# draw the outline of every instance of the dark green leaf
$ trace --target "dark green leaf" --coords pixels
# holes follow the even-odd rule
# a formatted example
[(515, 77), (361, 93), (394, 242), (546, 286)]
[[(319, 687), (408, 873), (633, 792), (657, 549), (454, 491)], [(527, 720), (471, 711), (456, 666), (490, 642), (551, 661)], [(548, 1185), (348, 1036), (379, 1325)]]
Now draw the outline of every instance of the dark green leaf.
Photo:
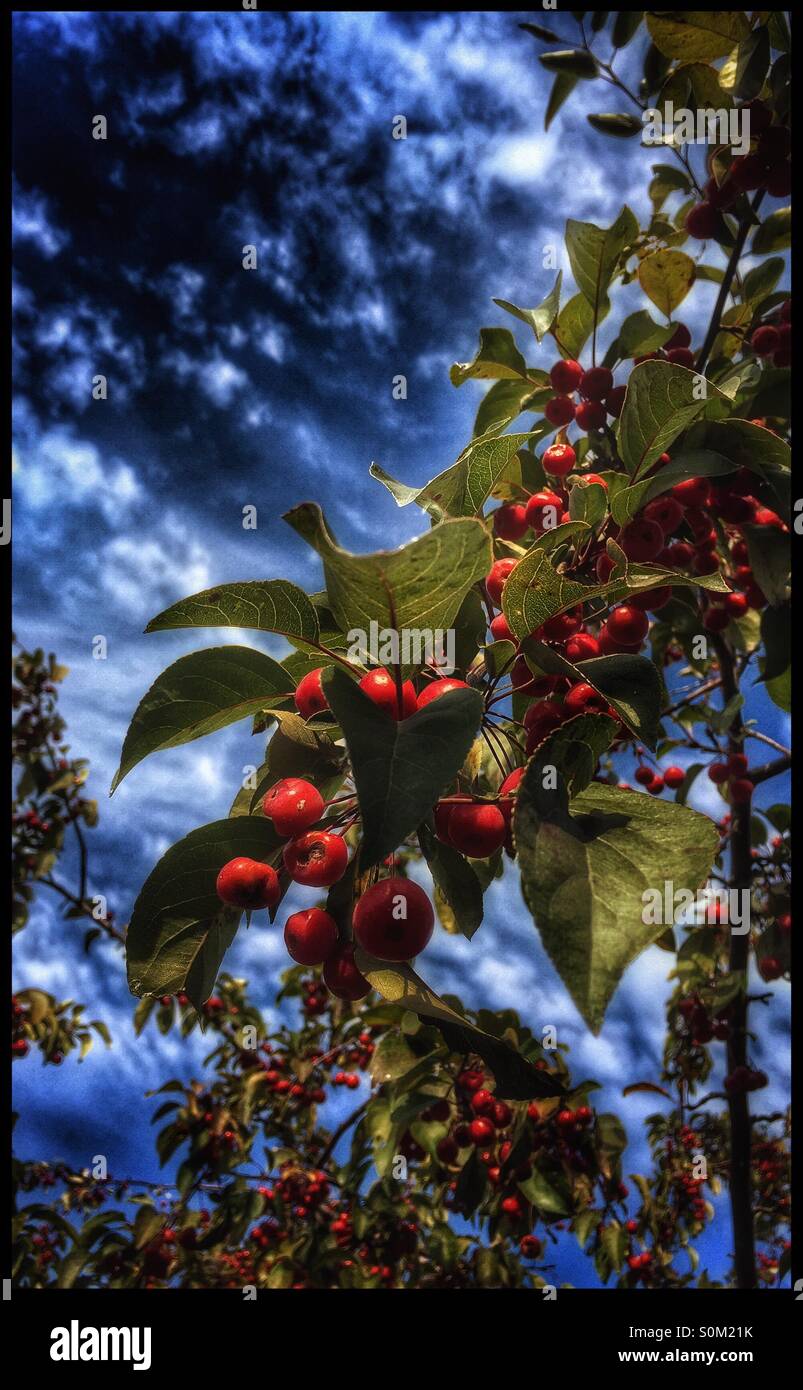
[(441, 696), (407, 719), (397, 721), (379, 707), (342, 672), (334, 668), (324, 677), (324, 688), (337, 721), (342, 728), (350, 755), (363, 824), (363, 839), (360, 852), (361, 869), (366, 869), (397, 848), (424, 820), (444, 788), (454, 781), (475, 739), (484, 706), (480, 692), (460, 689)]

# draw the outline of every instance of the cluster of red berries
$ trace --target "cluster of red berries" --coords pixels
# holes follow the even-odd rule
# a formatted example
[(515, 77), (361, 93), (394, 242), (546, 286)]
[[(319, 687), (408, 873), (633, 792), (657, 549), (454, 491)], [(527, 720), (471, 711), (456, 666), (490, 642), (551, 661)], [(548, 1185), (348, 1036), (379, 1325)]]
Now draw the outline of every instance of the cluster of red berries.
[(726, 762), (714, 761), (708, 766), (707, 773), (710, 780), (719, 786), (728, 784), (730, 800), (735, 805), (743, 805), (750, 801), (755, 786), (748, 776), (748, 758), (742, 753), (731, 753)]
[(758, 357), (771, 359), (773, 367), (781, 368), (790, 366), (792, 358), (791, 345), (791, 300), (787, 299), (775, 310), (766, 315), (760, 325), (752, 331), (749, 345)]
[(686, 774), (684, 769), (674, 764), (657, 772), (647, 765), (640, 763), (634, 774), (635, 781), (653, 795), (659, 795), (666, 787), (673, 791), (684, 784)]
[(693, 1046), (704, 1046), (713, 1040), (727, 1041), (730, 1034), (730, 1027), (727, 1015), (729, 1005), (714, 1016), (695, 992), (679, 1001), (678, 1012), (687, 1025), (688, 1036)]
[(791, 134), (786, 126), (773, 124), (773, 115), (765, 103), (757, 98), (741, 108), (750, 118), (751, 151), (733, 159), (721, 183), (712, 177), (705, 185), (703, 201), (694, 205), (686, 215), (685, 226), (689, 235), (697, 239), (706, 239), (716, 236), (723, 228), (721, 213), (734, 205), (741, 194), (763, 190), (775, 198), (787, 197), (791, 191)]
[[(619, 417), (624, 400), (625, 386), (613, 387), (613, 374), (608, 367), (592, 367), (585, 370), (575, 359), (562, 359), (555, 363), (550, 372), (550, 383), (556, 394), (545, 403), (544, 412), (546, 419), (555, 427), (564, 427), (574, 421), (583, 431), (603, 428), (608, 416)], [(575, 403), (574, 395), (579, 393), (580, 401)]]
[(29, 1007), (12, 995), (11, 1008), (11, 1018), (12, 1038), (11, 1047), (12, 1057), (25, 1057), (30, 1049), (29, 1041), (24, 1035), (25, 1025)]
[[(375, 705), (397, 720), (403, 720), (425, 707), (433, 700), (455, 689), (468, 688), (465, 681), (449, 677), (433, 680), (417, 693), (412, 680), (402, 682), (401, 701), (395, 677), (382, 666), (371, 670), (361, 677), (358, 683), (359, 687)], [(328, 711), (328, 705), (322, 685), (322, 676), (326, 668), (322, 667), (312, 670), (303, 677), (296, 688), (294, 696), (296, 707), (306, 720)]]
[(726, 1092), (732, 1096), (764, 1088), (768, 1085), (768, 1076), (761, 1070), (751, 1068), (745, 1065), (738, 1065), (725, 1078), (724, 1084)]

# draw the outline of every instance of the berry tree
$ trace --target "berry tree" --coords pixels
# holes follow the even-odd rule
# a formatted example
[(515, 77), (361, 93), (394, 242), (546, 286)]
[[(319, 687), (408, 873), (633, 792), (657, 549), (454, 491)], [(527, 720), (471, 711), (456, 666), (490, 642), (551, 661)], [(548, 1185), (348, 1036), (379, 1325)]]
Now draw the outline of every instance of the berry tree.
[[(193, 831), (164, 854), (143, 885), (124, 936), (129, 981), (140, 1021), (189, 1030), (200, 1017), (215, 1036), (212, 1080), (162, 1088), (160, 1159), (181, 1151), (178, 1203), (164, 1211), (139, 1192), (137, 1219), (118, 1211), (82, 1245), (93, 1279), (306, 1287), (549, 1283), (549, 1236), (568, 1224), (604, 1279), (653, 1288), (692, 1283), (697, 1259), (678, 1260), (714, 1215), (703, 1189), (730, 1188), (735, 1285), (775, 1282), (788, 1268), (785, 1119), (751, 1113), (750, 1097), (768, 1082), (750, 1054), (757, 1023), (747, 1013), (790, 968), (788, 807), (756, 808), (754, 790), (789, 767), (788, 752), (758, 727), (747, 702), (755, 680), (779, 709), (789, 710), (789, 292), (780, 289), (789, 210), (758, 217), (762, 198), (788, 192), (788, 47), (781, 15), (727, 13), (721, 33), (694, 29), (694, 16), (647, 17), (651, 40), (637, 104), (731, 106), (750, 122), (750, 153), (734, 157), (725, 140), (702, 146), (698, 171), (681, 147), (676, 164), (655, 164), (645, 227), (626, 205), (608, 228), (569, 220), (565, 248), (578, 291), (566, 299), (561, 274), (535, 309), (495, 301), (525, 327), (533, 366), (507, 327), (483, 328), (474, 360), (452, 366), (451, 381), (491, 380), (458, 461), (420, 488), (371, 470), (400, 506), (418, 506), (430, 527), (401, 548), (356, 555), (339, 546), (317, 504), (303, 501), (284, 518), (321, 561), (321, 589), (309, 594), (281, 577), (245, 579), (181, 599), (151, 620), (146, 631), (232, 627), (282, 635), (292, 650), (282, 661), (247, 646), (206, 647), (178, 659), (144, 695), (126, 735), (114, 787), (144, 758), (247, 718), (267, 743), (262, 761), (234, 792), (229, 816)], [(468, 1008), (426, 984), (426, 950), (434, 932), (493, 932), (484, 893), (502, 873), (525, 901), (547, 953), (587, 1027), (597, 1034), (625, 969), (652, 944), (663, 947), (673, 984), (662, 1077), (624, 1079), (670, 1101), (648, 1124), (655, 1172), (634, 1177), (637, 1205), (627, 1206), (621, 1121), (591, 1109), (593, 1082), (574, 1084), (545, 1018)], [(301, 1025), (269, 1036), (242, 983), (219, 971), (242, 922), (260, 914), (283, 929), (290, 963), (279, 996), (301, 1000)], [(580, 79), (623, 85), (593, 49), (602, 14), (574, 48), (540, 54), (556, 78), (548, 120)], [(376, 1089), (353, 1115), (350, 1156), (334, 1154), (343, 1134), (323, 1132), (315, 1114), (329, 1086), (356, 1086), (354, 1067), (370, 1071)], [(674, 314), (697, 282), (719, 283), (709, 325), (699, 341)], [(637, 281), (660, 318), (643, 308), (622, 317), (602, 355), (598, 344), (622, 287)], [(697, 777), (708, 779), (723, 803), (718, 822), (686, 805)], [(628, 139), (644, 128), (636, 115), (593, 116), (600, 133)], [(46, 1281), (25, 1219), (23, 1277)], [(615, 48), (635, 37), (642, 15), (613, 15)], [(46, 1267), (72, 1238), (45, 1220)], [(281, 906), (291, 883), (310, 890), (306, 907), (289, 915)], [(702, 261), (699, 239), (725, 248), (725, 270)], [(704, 1089), (720, 1056), (726, 1056), (724, 1090)], [(453, 635), (454, 664), (435, 651), (434, 633)], [(258, 1133), (268, 1142), (268, 1167), (251, 1157)], [(22, 1165), (21, 1187), (36, 1186), (36, 1164)], [(541, 43), (561, 37), (540, 25), (525, 25)], [(200, 1190), (210, 1194), (205, 1216), (189, 1203)], [(751, 961), (768, 988), (750, 992)], [(451, 1217), (475, 1219), (470, 1236)]]

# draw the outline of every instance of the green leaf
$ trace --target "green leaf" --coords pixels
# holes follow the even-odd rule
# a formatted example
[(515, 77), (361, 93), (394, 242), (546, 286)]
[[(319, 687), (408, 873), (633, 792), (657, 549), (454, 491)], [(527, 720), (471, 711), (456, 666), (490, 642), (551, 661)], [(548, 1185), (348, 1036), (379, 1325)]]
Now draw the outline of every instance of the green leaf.
[(530, 440), (539, 438), (541, 431), (476, 439), (464, 450), (457, 462), (439, 474), (422, 488), (410, 488), (395, 481), (376, 464), (371, 465), (370, 474), (388, 488), (400, 507), (414, 502), (438, 520), (444, 516), (459, 517), (479, 514), (488, 498), (500, 482), (518, 468), (517, 454)]
[(425, 823), (419, 827), (419, 843), (436, 887), (442, 895), (453, 918), (456, 928), (470, 940), (481, 924), (483, 917), (483, 893), (479, 880), (470, 863), (457, 850), (437, 840)]
[(616, 344), (617, 358), (630, 359), (657, 350), (671, 337), (676, 328), (674, 324), (662, 325), (657, 324), (646, 310), (640, 310), (631, 314), (623, 321)]
[(548, 769), (555, 769), (560, 776), (565, 799), (578, 795), (591, 783), (601, 756), (608, 750), (617, 732), (616, 722), (605, 715), (588, 714), (576, 716), (566, 721), (540, 744), (535, 753), (531, 765), (535, 768), (530, 777), (530, 793), (537, 811), (545, 817), (551, 814), (555, 805), (555, 790), (551, 786), (553, 778), (545, 775)]
[(370, 1070), (371, 1081), (378, 1085), (399, 1079), (419, 1063), (420, 1057), (411, 1047), (404, 1035), (398, 1031), (389, 1031), (380, 1040), (371, 1059)]
[[(358, 629), (368, 635), (371, 623), (404, 634), (432, 635), (439, 630), (448, 631), (469, 589), (489, 571), (492, 559), (491, 537), (480, 519), (449, 519), (397, 550), (356, 556), (336, 546), (317, 504), (304, 503), (286, 515), (286, 519), (321, 556), (331, 608), (339, 628), (346, 633)], [(417, 669), (423, 658), (403, 660), (405, 671)]]
[(649, 195), (655, 211), (660, 210), (670, 193), (677, 191), (688, 193), (691, 188), (690, 180), (684, 172), (671, 165), (659, 163), (652, 166), (653, 176), (648, 189)]
[(770, 42), (766, 26), (761, 25), (751, 30), (739, 45), (734, 86), (734, 94), (740, 101), (748, 102), (758, 96), (762, 89), (770, 61)]
[(732, 419), (717, 421), (706, 420), (700, 431), (701, 445), (723, 455), (738, 468), (744, 467), (754, 472), (764, 481), (769, 498), (768, 502), (789, 524), (791, 511), (791, 451), (787, 443), (770, 430), (744, 419)]
[[(565, 1216), (571, 1212), (571, 1201), (569, 1193), (565, 1189), (565, 1181), (561, 1184), (559, 1175), (555, 1174), (554, 1179), (560, 1185), (555, 1187), (537, 1167), (531, 1176), (518, 1184), (520, 1192), (539, 1212), (550, 1215)], [(564, 1191), (560, 1191), (560, 1186), (564, 1187)]]
[(787, 599), (790, 579), (791, 551), (789, 535), (774, 527), (750, 525), (745, 525), (741, 528), (748, 547), (749, 561), (756, 583), (774, 607)]
[(587, 585), (556, 572), (542, 543), (549, 537), (555, 543), (560, 543), (561, 533), (568, 532), (570, 526), (583, 528), (583, 523), (568, 523), (557, 527), (540, 538), (516, 566), (506, 581), (502, 595), (503, 611), (514, 634), (522, 641), (550, 618), (567, 609), (596, 598), (604, 598), (610, 602), (617, 602), (631, 592), (640, 592), (663, 585), (701, 587), (715, 592), (726, 593), (730, 587), (718, 572), (705, 576), (686, 576), (664, 567), (631, 564), (625, 563), (620, 573), (603, 584)]
[(135, 904), (125, 940), (130, 991), (136, 995), (188, 993), (197, 1008), (208, 998), (225, 951), (234, 937), (242, 912), (238, 909), (224, 907), (214, 890), (218, 873), (230, 859), (243, 856), (274, 864), (280, 859), (283, 843), (265, 817), (240, 817), (213, 822), (190, 833), (168, 850), (145, 881)]
[(642, 122), (628, 113), (596, 113), (587, 115), (587, 119), (594, 129), (603, 134), (619, 138), (628, 138), (641, 133), (644, 127)]
[(761, 615), (761, 640), (765, 649), (765, 655), (762, 667), (762, 680), (772, 682), (785, 674), (791, 665), (791, 650), (792, 624), (790, 603), (787, 599), (781, 606), (765, 608)]
[(635, 11), (620, 11), (615, 13), (611, 37), (614, 47), (618, 49), (626, 46), (636, 34), (643, 18), (643, 12), (634, 10)]
[(582, 49), (568, 49), (539, 54), (539, 61), (550, 71), (565, 76), (570, 76), (576, 79), (589, 79), (595, 77), (597, 73), (596, 61), (591, 53)]
[(710, 382), (704, 381), (705, 391), (701, 391), (700, 384), (705, 380), (689, 369), (667, 362), (652, 360), (639, 364), (630, 374), (624, 406), (618, 424), (617, 436), (620, 455), (627, 470), (634, 479), (653, 464), (670, 446), (676, 437), (693, 423), (713, 401), (725, 402), (727, 398)]
[(656, 474), (628, 487), (619, 490), (611, 505), (611, 514), (618, 525), (624, 526), (655, 497), (667, 491), (678, 482), (692, 477), (728, 474), (733, 471), (733, 464), (724, 456), (708, 451), (700, 450), (686, 452), (678, 455), (660, 469)]
[(217, 586), (184, 599), (165, 610), (147, 624), (146, 632), (183, 628), (230, 627), (275, 632), (294, 640), (316, 645), (319, 635), (319, 622), (316, 608), (306, 593), (296, 585), (284, 580), (248, 581)]
[[(594, 310), (584, 294), (579, 293), (570, 299), (560, 312), (556, 327), (556, 338), (560, 340), (561, 350), (566, 356), (577, 359), (591, 334), (594, 326)], [(608, 303), (606, 298), (599, 306), (598, 324), (606, 317), (608, 310)]]
[(642, 290), (668, 319), (690, 291), (695, 279), (695, 263), (687, 254), (675, 249), (663, 249), (645, 257), (639, 264), (638, 277)]
[(363, 839), (360, 851), (361, 871), (369, 867), (397, 848), (425, 819), (442, 790), (455, 779), (473, 743), (482, 716), (483, 700), (479, 691), (456, 690), (438, 698), (408, 718), (398, 721), (374, 704), (364, 692), (341, 671), (334, 668), (323, 679), (324, 690), (348, 745), (363, 824)]
[(500, 328), (481, 328), (480, 333), (480, 345), (474, 359), (469, 363), (454, 363), (450, 370), (450, 379), (453, 385), (458, 387), (469, 379), (527, 379), (527, 367), (524, 359), (518, 349), (512, 334), (509, 330)]
[(706, 11), (705, 12), (647, 13), (646, 22), (652, 41), (664, 56), (688, 62), (699, 61), (706, 62), (728, 55), (736, 45), (747, 37), (750, 27), (744, 12)]
[(538, 755), (528, 765), (515, 802), (514, 827), (524, 894), (548, 953), (584, 1020), (594, 1033), (599, 1033), (606, 1009), (627, 966), (666, 930), (666, 923), (642, 922), (645, 889), (661, 889), (666, 879), (693, 892), (705, 881), (718, 849), (719, 837), (713, 822), (687, 808), (602, 784), (591, 784), (567, 806), (565, 791), (553, 794), (554, 808), (550, 818), (544, 817)]
[(570, 218), (566, 224), (566, 247), (576, 284), (592, 308), (592, 321), (599, 321), (601, 311), (608, 307), (607, 290), (624, 249), (632, 243), (638, 235), (638, 222), (628, 207), (624, 206), (616, 219), (609, 228), (602, 228), (590, 223), (583, 223)]
[(654, 748), (658, 737), (660, 712), (666, 694), (662, 679), (654, 663), (647, 657), (634, 654), (620, 654), (597, 657), (574, 664), (545, 643), (529, 638), (523, 644), (525, 655), (530, 656), (545, 673), (564, 675), (571, 680), (588, 682), (605, 697), (621, 720), (639, 740)]
[[(532, 408), (536, 408), (535, 401), (543, 388), (537, 388), (534, 392), (530, 382), (521, 382), (517, 380), (500, 380), (495, 382), (485, 394), (478, 408), (473, 427), (473, 435), (475, 439), (488, 434), (499, 434), (504, 430), (528, 407), (528, 403), (535, 397)], [(382, 475), (382, 470), (372, 464), (371, 475), (385, 482), (388, 475)], [(406, 505), (405, 500), (400, 500), (398, 505)]]
[(565, 72), (557, 72), (550, 93), (545, 114), (544, 128), (547, 132), (553, 120), (578, 83), (578, 78)]
[(150, 1203), (141, 1205), (137, 1213), (133, 1230), (134, 1244), (136, 1249), (142, 1249), (165, 1227), (165, 1216), (154, 1208)]
[(534, 23), (524, 22), (517, 26), (523, 30), (546, 42), (560, 42), (559, 37), (546, 27)]
[(788, 206), (770, 213), (756, 230), (753, 236), (751, 247), (752, 254), (761, 255), (785, 249), (791, 245), (791, 207)]
[(202, 650), (181, 658), (160, 675), (139, 704), (124, 740), (120, 765), (112, 782), (111, 793), (135, 765), (152, 752), (185, 744), (248, 716), (291, 694), (294, 687), (288, 673), (280, 664), (261, 652), (247, 647), (227, 646)]
[(495, 1094), (501, 1099), (527, 1099), (565, 1094), (565, 1087), (556, 1077), (545, 1071), (539, 1071), (508, 1043), (481, 1030), (453, 1010), (419, 977), (409, 964), (398, 964), (377, 960), (358, 947), (355, 951), (355, 964), (382, 998), (435, 1022), (452, 1052), (476, 1052), (491, 1070), (496, 1080)]
[(495, 298), (493, 302), (532, 328), (539, 344), (554, 322), (559, 310), (562, 271), (558, 271), (554, 286), (544, 299), (534, 309), (522, 309), (507, 301)]

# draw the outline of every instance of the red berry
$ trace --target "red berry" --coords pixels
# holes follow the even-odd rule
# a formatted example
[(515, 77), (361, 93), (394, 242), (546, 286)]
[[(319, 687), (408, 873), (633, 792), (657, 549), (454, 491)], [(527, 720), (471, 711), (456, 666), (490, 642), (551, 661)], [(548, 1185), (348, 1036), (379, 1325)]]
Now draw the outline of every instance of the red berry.
[(695, 364), (695, 360), (693, 352), (690, 349), (678, 347), (670, 350), (666, 352), (666, 358), (670, 363), (692, 369)]
[(626, 386), (622, 385), (613, 388), (606, 397), (604, 402), (607, 414), (617, 419), (621, 415), (626, 395)]
[(601, 695), (589, 684), (585, 682), (577, 682), (567, 693), (564, 700), (564, 709), (568, 716), (583, 713), (609, 713), (609, 705), (605, 698)]
[(693, 547), (684, 541), (676, 541), (666, 548), (661, 560), (671, 568), (687, 569), (695, 559), (695, 552)]
[(524, 723), (528, 733), (526, 748), (528, 756), (541, 741), (563, 723), (566, 717), (566, 712), (563, 707), (552, 700), (543, 700), (531, 706), (525, 713)]
[(321, 677), (324, 668), (317, 668), (303, 677), (296, 688), (294, 696), (296, 707), (305, 719), (328, 709), (328, 703), (322, 688)]
[(637, 562), (655, 558), (664, 545), (664, 535), (660, 527), (656, 522), (644, 519), (636, 519), (623, 528), (618, 540), (619, 545), (629, 559)]
[(538, 536), (546, 530), (553, 529), (559, 523), (563, 508), (563, 504), (557, 494), (549, 490), (544, 490), (534, 494), (530, 497), (526, 507), (528, 525), (534, 529)]
[(505, 640), (515, 642), (515, 636), (510, 628), (506, 617), (500, 613), (490, 622), (490, 631), (495, 641), (500, 641)]
[(526, 532), (529, 524), (526, 517), (526, 510), (524, 504), (514, 503), (501, 505), (493, 514), (493, 525), (494, 533), (503, 540), (516, 542), (520, 540)]
[[(435, 924), (432, 905), (424, 890), (411, 880), (398, 877), (392, 877), (375, 883), (362, 894), (353, 911), (353, 928), (356, 939), (365, 950), (380, 959), (394, 961), (408, 961), (417, 955), (428, 945)], [(451, 836), (454, 810), (463, 808), (455, 807), (450, 818), (449, 831)]]
[(478, 1117), (471, 1121), (470, 1126), (471, 1139), (474, 1144), (478, 1146), (486, 1144), (494, 1138), (495, 1130), (493, 1123), (488, 1119), (484, 1117)]
[(729, 770), (727, 764), (719, 762), (714, 762), (709, 765), (707, 772), (708, 778), (717, 785), (725, 784), (729, 777)]
[(282, 838), (297, 835), (320, 819), (324, 809), (324, 801), (318, 789), (311, 783), (299, 778), (286, 778), (275, 784), (263, 798), (263, 811), (266, 817), (273, 820), (275, 830)]
[(657, 586), (640, 594), (636, 593), (632, 594), (627, 598), (630, 606), (638, 608), (646, 612), (656, 612), (670, 601), (672, 594), (672, 588), (668, 586)]
[(571, 359), (557, 361), (550, 371), (550, 381), (553, 388), (559, 395), (570, 395), (577, 389), (583, 375), (583, 369), (578, 361)]
[(639, 766), (636, 770), (634, 775), (635, 781), (644, 786), (648, 786), (653, 782), (655, 775), (652, 769), (646, 766)]
[(783, 972), (783, 967), (778, 959), (772, 956), (765, 956), (759, 960), (759, 970), (762, 976), (766, 980), (773, 980), (782, 976)]
[(323, 964), (335, 950), (338, 940), (337, 924), (330, 914), (320, 908), (315, 907), (292, 914), (288, 919), (284, 929), (284, 939), (285, 945), (292, 959), (303, 965), (312, 966)]
[(504, 1213), (512, 1218), (520, 1217), (523, 1213), (523, 1208), (520, 1200), (516, 1195), (511, 1195), (502, 1199), (501, 1208)]
[(580, 394), (588, 401), (601, 402), (613, 387), (613, 373), (606, 367), (593, 367), (583, 373), (580, 380), (579, 387)]
[(671, 493), (680, 503), (686, 507), (703, 508), (709, 504), (711, 492), (710, 485), (707, 479), (700, 477), (694, 477), (677, 482), (671, 489)]
[(485, 587), (491, 602), (497, 607), (501, 607), (503, 589), (508, 577), (518, 562), (514, 558), (496, 560), (485, 580)]
[(370, 671), (360, 679), (359, 686), (373, 703), (397, 720), (407, 718), (417, 710), (417, 696), (411, 680), (404, 681), (402, 687), (402, 709), (400, 713), (396, 679), (384, 668), (380, 667)]
[(342, 837), (322, 830), (308, 832), (288, 842), (283, 851), (284, 866), (294, 881), (308, 886), (323, 887), (331, 886), (343, 876), (348, 862), (348, 848)]
[(671, 789), (675, 789), (681, 786), (685, 779), (685, 770), (677, 765), (672, 765), (663, 771), (663, 778), (665, 785)]
[(649, 629), (649, 621), (645, 613), (639, 608), (627, 603), (622, 603), (611, 611), (607, 619), (607, 628), (613, 639), (627, 645), (635, 645), (643, 640)]
[(591, 400), (582, 401), (576, 410), (575, 419), (578, 426), (584, 430), (600, 429), (605, 425), (607, 412), (601, 401)]
[(452, 678), (442, 678), (429, 684), (417, 697), (417, 708), (421, 709), (440, 697), (458, 689), (471, 689), (464, 680)]
[(576, 452), (569, 444), (554, 444), (546, 449), (541, 460), (545, 472), (560, 477), (565, 476), (573, 470), (576, 464)]
[(543, 1247), (540, 1239), (532, 1234), (527, 1234), (521, 1238), (519, 1247), (522, 1257), (526, 1259), (535, 1259), (540, 1255)]
[(692, 206), (685, 219), (685, 227), (689, 235), (697, 239), (708, 239), (714, 235), (720, 224), (720, 217), (716, 210), (707, 202), (702, 202)]
[(339, 945), (323, 966), (323, 980), (329, 991), (337, 998), (353, 1001), (365, 997), (370, 991), (371, 985), (360, 972), (354, 962), (354, 945), (348, 941)]
[(735, 805), (740, 805), (747, 804), (751, 799), (754, 788), (754, 784), (747, 778), (738, 778), (730, 782), (730, 796), (731, 802)]
[(281, 892), (277, 873), (270, 865), (248, 858), (235, 858), (221, 868), (216, 881), (216, 891), (219, 898), (227, 904), (245, 909), (254, 910), (273, 906), (278, 902)]
[(667, 352), (677, 348), (688, 348), (691, 343), (691, 335), (687, 326), (681, 323), (676, 325), (675, 330), (671, 337), (664, 344), (664, 350)]
[(541, 634), (545, 640), (553, 642), (564, 642), (580, 630), (582, 623), (582, 609), (556, 614), (545, 622), (541, 629)]
[(451, 844), (462, 853), (472, 858), (487, 858), (504, 844), (506, 832), (505, 818), (498, 806), (479, 802), (467, 802), (454, 805), (449, 819), (448, 828)]
[(706, 631), (715, 633), (723, 631), (728, 625), (730, 621), (730, 617), (723, 605), (713, 605), (707, 608), (703, 616), (703, 625)]
[(453, 1165), (457, 1161), (459, 1150), (458, 1145), (455, 1139), (450, 1136), (447, 1136), (438, 1141), (436, 1148), (436, 1154), (440, 1162), (447, 1166)]
[(575, 404), (568, 395), (558, 395), (547, 401), (544, 410), (544, 415), (551, 425), (558, 426), (566, 426), (575, 418)]
[(644, 519), (656, 523), (661, 529), (665, 537), (669, 537), (674, 534), (684, 517), (684, 508), (670, 493), (656, 498), (646, 506), (643, 513)]
[(513, 1117), (513, 1113), (509, 1105), (503, 1101), (496, 1101), (493, 1106), (491, 1117), (496, 1128), (501, 1130), (505, 1129), (511, 1124)]
[(471, 1107), (476, 1115), (483, 1115), (489, 1118), (492, 1116), (495, 1100), (493, 1094), (483, 1087), (474, 1091), (471, 1101)]
[(656, 775), (647, 786), (647, 791), (653, 795), (660, 795), (664, 788), (665, 783), (663, 777), (659, 775)]
[(751, 346), (758, 356), (770, 356), (778, 349), (780, 341), (778, 330), (770, 325), (762, 325), (753, 332), (750, 340)]
[(565, 651), (567, 659), (574, 663), (594, 658), (600, 654), (599, 642), (592, 634), (582, 631), (568, 638), (565, 645)]

